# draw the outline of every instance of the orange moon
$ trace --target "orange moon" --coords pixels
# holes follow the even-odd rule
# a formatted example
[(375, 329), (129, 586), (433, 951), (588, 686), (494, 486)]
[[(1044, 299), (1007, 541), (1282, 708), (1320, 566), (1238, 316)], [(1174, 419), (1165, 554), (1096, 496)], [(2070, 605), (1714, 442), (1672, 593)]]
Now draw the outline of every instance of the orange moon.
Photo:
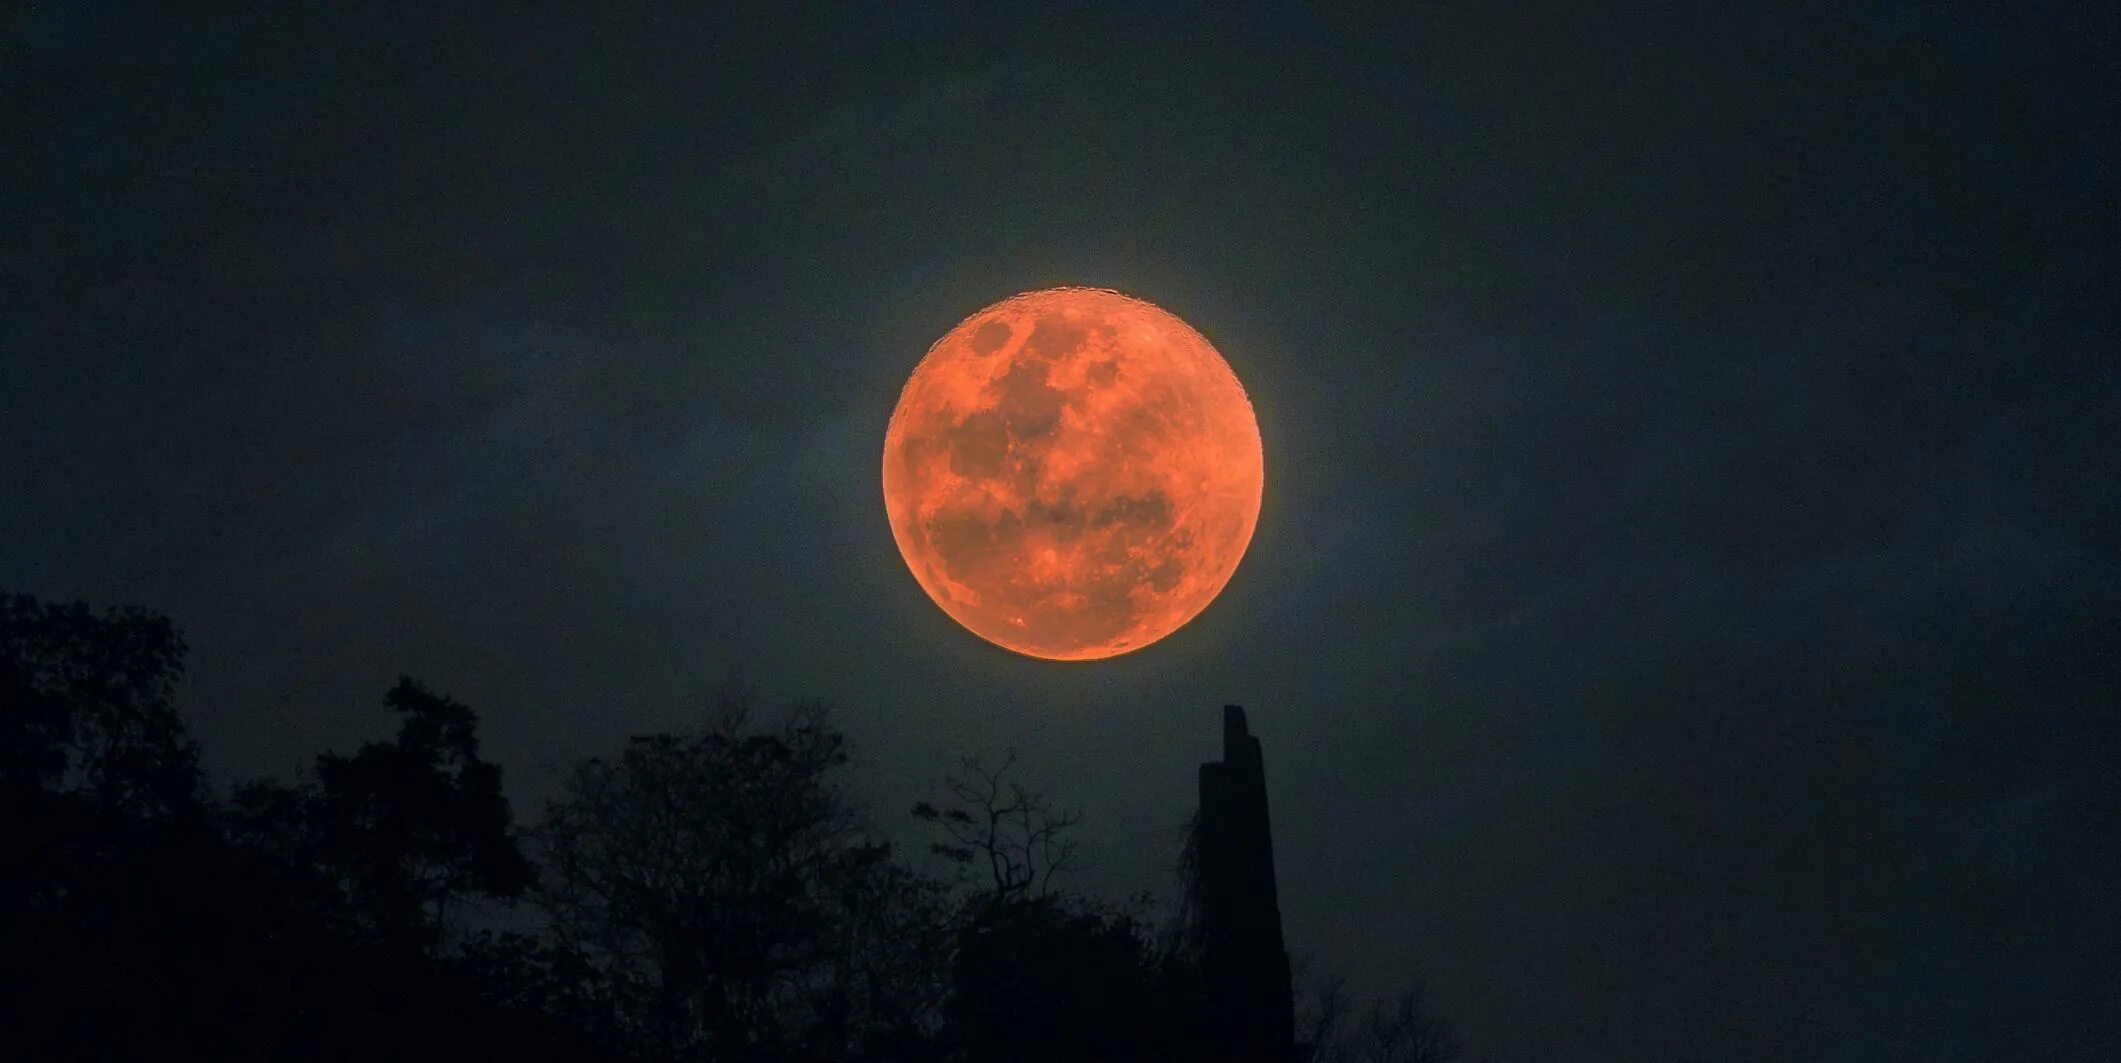
[(919, 584), (950, 617), (989, 642), (1037, 658), (1080, 661), (1112, 657), (1157, 642), (1197, 616), (1226, 587), (1255, 533), (1263, 492), (1263, 447), (1252, 405), (1228, 363), (1201, 334), (1158, 306), (1105, 289), (1059, 288), (1019, 294), (971, 315), (933, 345), (907, 382), (889, 425), (883, 456), (883, 492), (895, 542)]

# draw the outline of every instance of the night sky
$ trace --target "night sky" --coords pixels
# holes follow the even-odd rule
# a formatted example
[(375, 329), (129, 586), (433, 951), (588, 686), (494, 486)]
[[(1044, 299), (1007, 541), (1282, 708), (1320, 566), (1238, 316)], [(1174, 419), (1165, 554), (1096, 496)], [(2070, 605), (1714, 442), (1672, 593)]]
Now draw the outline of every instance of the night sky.
[[(1283, 4), (1183, 13), (924, 10), (893, 3), (798, 16), (782, 5), (466, 16), (32, 2), (0, 18), (0, 589), (167, 612), (191, 644), (180, 707), (223, 786), (389, 733), (380, 695), (402, 671), (468, 702), (526, 820), (574, 760), (693, 720), (717, 688), (835, 704), (878, 827), (913, 838), (903, 812), (967, 751), (1017, 746), (1032, 781), (1084, 810), (1085, 889), (1167, 890), (1199, 763), (1218, 756), (1220, 705), (1242, 703), (1264, 744), (1290, 948), (1376, 992), (1417, 978), (1474, 1051), (1507, 1060), (2094, 1059), (2121, 1057), (2121, 486), (2121, 372), (2116, 363), (2116, 15), (2102, 5), (1637, 5), (1625, 21), (1584, 3), (1354, 19)], [(1063, 665), (1009, 654), (963, 631), (926, 598), (894, 548), (878, 483), (885, 423), (921, 352), (968, 313), (1015, 292), (1069, 283), (1147, 297), (1203, 331), (1247, 385), (1266, 445), (1266, 503), (1252, 548), (1222, 597), (1164, 643), (1102, 663)]]

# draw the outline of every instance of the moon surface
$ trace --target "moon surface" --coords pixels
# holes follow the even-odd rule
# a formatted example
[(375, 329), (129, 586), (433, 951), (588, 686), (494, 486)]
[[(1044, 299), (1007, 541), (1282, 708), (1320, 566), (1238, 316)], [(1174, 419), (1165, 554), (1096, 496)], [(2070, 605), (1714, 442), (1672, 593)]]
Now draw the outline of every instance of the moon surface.
[(883, 492), (895, 542), (919, 584), (946, 613), (983, 639), (1025, 655), (1054, 660), (1095, 660), (1130, 652), (1162, 639), (1197, 616), (1230, 581), (1256, 529), (1263, 492), (1263, 446), (1251, 404), (1230, 366), (1205, 338), (1178, 318), (1147, 302), (1102, 289), (1058, 288), (1020, 294), (976, 312), (934, 344), (906, 384), (887, 431), (883, 459)]

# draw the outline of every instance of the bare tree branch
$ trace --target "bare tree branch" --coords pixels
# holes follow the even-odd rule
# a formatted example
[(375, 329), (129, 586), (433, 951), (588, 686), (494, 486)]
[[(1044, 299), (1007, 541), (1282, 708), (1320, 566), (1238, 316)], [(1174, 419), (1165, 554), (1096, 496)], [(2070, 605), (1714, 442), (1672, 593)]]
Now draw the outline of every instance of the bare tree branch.
[(1077, 868), (1077, 845), (1068, 832), (1081, 820), (1078, 810), (1059, 808), (1042, 793), (1028, 788), (1013, 777), (1018, 758), (1015, 749), (1006, 749), (996, 761), (980, 754), (962, 758), (960, 772), (944, 777), (944, 787), (952, 802), (946, 809), (924, 801), (912, 808), (911, 815), (937, 828), (946, 839), (932, 844), (929, 851), (963, 867), (984, 864), (989, 899), (1003, 900), (1019, 896), (1044, 896), (1050, 892), (1056, 877)]

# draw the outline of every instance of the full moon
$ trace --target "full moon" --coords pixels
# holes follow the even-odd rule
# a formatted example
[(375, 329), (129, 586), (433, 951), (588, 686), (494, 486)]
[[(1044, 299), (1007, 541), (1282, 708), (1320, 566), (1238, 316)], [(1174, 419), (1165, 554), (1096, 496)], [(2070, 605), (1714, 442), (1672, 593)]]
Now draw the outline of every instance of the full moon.
[(919, 584), (945, 612), (976, 635), (1018, 653), (1045, 659), (1082, 661), (1112, 657), (1157, 642), (1197, 616), (1227, 586), (1256, 529), (1263, 491), (1263, 448), (1252, 406), (1228, 363), (1200, 333), (1156, 305), (1105, 289), (1061, 288), (1019, 294), (973, 314), (932, 345), (903, 390), (885, 438), (882, 486), (895, 543)]

